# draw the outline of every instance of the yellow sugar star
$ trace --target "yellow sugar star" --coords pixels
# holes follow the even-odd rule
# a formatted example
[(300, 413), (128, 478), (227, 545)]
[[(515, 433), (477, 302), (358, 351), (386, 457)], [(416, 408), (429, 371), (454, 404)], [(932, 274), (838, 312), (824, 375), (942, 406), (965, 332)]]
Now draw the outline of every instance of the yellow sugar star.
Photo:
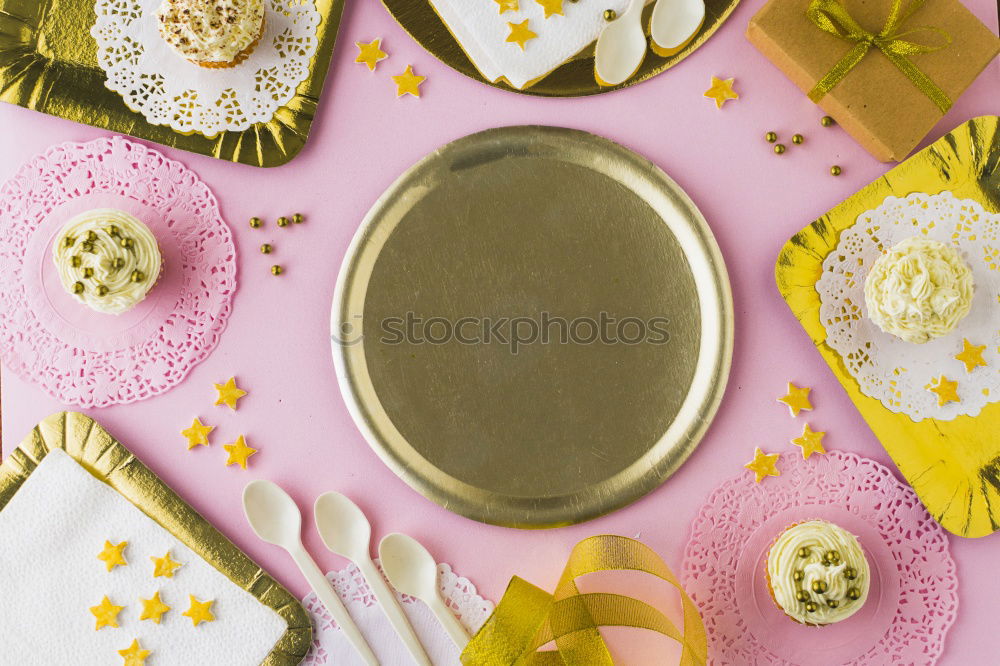
[(808, 423), (805, 423), (801, 436), (791, 440), (792, 444), (801, 448), (804, 459), (808, 459), (812, 453), (825, 454), (826, 452), (822, 444), (822, 440), (826, 432), (812, 431)]
[(519, 0), (493, 0), (498, 4), (499, 13), (501, 15), (507, 11), (519, 11)]
[(759, 447), (755, 447), (754, 459), (743, 467), (755, 473), (755, 482), (759, 483), (767, 476), (780, 476), (780, 471), (775, 466), (781, 454), (764, 454)]
[(961, 402), (957, 392), (958, 381), (949, 380), (943, 375), (941, 375), (936, 386), (929, 386), (928, 390), (934, 393), (938, 396), (938, 406), (943, 406), (949, 402)]
[(248, 393), (238, 388), (235, 382), (235, 378), (231, 377), (228, 381), (223, 384), (213, 384), (218, 392), (218, 398), (214, 404), (217, 405), (225, 404), (233, 410), (237, 410), (237, 401)]
[(966, 368), (967, 373), (971, 373), (976, 367), (987, 365), (982, 355), (987, 346), (983, 345), (972, 345), (968, 340), (963, 338), (963, 351), (953, 357), (964, 363)]
[(150, 620), (157, 624), (160, 624), (162, 615), (171, 608), (161, 601), (159, 590), (149, 599), (140, 599), (143, 605), (143, 609), (139, 618), (140, 620)]
[(182, 563), (172, 560), (169, 549), (163, 557), (149, 557), (154, 564), (153, 577), (161, 577), (172, 578), (175, 570), (183, 565)]
[(717, 108), (721, 108), (726, 101), (730, 99), (738, 99), (739, 95), (733, 90), (733, 86), (734, 78), (722, 79), (713, 76), (711, 80), (712, 85), (703, 95), (715, 101)]
[(778, 402), (782, 402), (788, 406), (791, 414), (794, 418), (802, 410), (810, 411), (813, 409), (808, 397), (811, 389), (807, 387), (799, 388), (789, 381), (786, 395), (778, 398)]
[(114, 545), (109, 541), (105, 541), (104, 548), (97, 557), (106, 563), (107, 571), (111, 571), (116, 566), (126, 566), (127, 562), (124, 557), (123, 552), (128, 544), (127, 540)]
[(544, 10), (544, 16), (546, 19), (553, 15), (563, 15), (563, 0), (535, 0)]
[(142, 648), (137, 638), (127, 649), (119, 650), (118, 654), (123, 657), (124, 662), (123, 666), (144, 666), (146, 658), (151, 654), (151, 650), (146, 650)]
[(194, 626), (198, 626), (202, 622), (210, 622), (216, 620), (210, 609), (215, 600), (211, 600), (204, 602), (200, 602), (194, 595), (189, 595), (190, 603), (189, 609), (182, 614), (190, 618)]
[(227, 466), (237, 464), (243, 469), (247, 469), (247, 462), (249, 457), (257, 453), (257, 450), (247, 445), (244, 436), (240, 435), (234, 443), (224, 445), (224, 448), (229, 454), (226, 464)]
[(106, 595), (99, 604), (89, 608), (90, 612), (95, 616), (96, 620), (95, 631), (107, 627), (117, 628), (119, 626), (117, 622), (117, 616), (124, 608), (124, 606), (118, 606), (113, 604)]
[(405, 71), (401, 74), (396, 76), (391, 76), (397, 87), (397, 97), (401, 97), (407, 93), (415, 97), (420, 97), (420, 93), (419, 86), (426, 80), (425, 76), (416, 75), (413, 71), (412, 65), (408, 65)]
[(189, 450), (199, 445), (207, 446), (209, 444), (208, 437), (209, 433), (214, 430), (214, 426), (207, 426), (201, 423), (199, 419), (195, 418), (190, 427), (181, 431), (181, 433), (188, 441), (188, 448)]
[(518, 24), (508, 22), (507, 24), (510, 29), (510, 33), (505, 41), (511, 43), (516, 43), (524, 52), (526, 42), (537, 37), (537, 34), (532, 31), (528, 28), (529, 19), (525, 19), (524, 21)]
[(370, 71), (374, 71), (378, 62), (387, 58), (388, 54), (380, 49), (380, 39), (374, 39), (371, 43), (355, 42), (359, 52), (354, 62), (366, 64)]

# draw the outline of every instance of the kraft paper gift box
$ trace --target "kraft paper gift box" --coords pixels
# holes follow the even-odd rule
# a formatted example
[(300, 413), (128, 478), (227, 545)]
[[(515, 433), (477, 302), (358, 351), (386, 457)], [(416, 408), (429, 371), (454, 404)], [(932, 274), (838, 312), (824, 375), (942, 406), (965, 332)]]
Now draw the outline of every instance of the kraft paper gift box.
[(898, 161), (907, 156), (928, 133), (951, 105), (1000, 51), (1000, 40), (958, 0), (770, 0), (752, 19), (747, 30), (747, 39), (782, 71), (867, 150), (880, 161)]

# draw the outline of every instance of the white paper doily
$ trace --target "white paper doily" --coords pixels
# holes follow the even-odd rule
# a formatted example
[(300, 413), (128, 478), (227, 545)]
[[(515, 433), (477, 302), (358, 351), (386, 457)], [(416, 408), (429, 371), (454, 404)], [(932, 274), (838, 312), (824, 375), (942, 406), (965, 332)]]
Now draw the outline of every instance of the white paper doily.
[[(904, 198), (887, 197), (879, 207), (861, 214), (854, 225), (843, 231), (837, 246), (824, 260), (822, 277), (815, 285), (821, 299), (820, 317), (827, 333), (826, 342), (836, 350), (865, 395), (879, 400), (890, 411), (907, 414), (914, 422), (929, 418), (948, 421), (960, 415), (977, 415), (985, 405), (1000, 399), (1000, 215), (988, 212), (974, 200), (958, 200), (950, 191), (934, 195), (915, 193)], [(906, 342), (880, 330), (867, 316), (863, 290), (868, 271), (882, 251), (913, 235), (955, 245), (973, 272), (975, 289), (971, 310), (952, 333), (919, 345)], [(987, 364), (967, 373), (964, 364), (953, 357), (963, 350), (963, 337), (975, 345), (986, 345), (983, 357)], [(960, 401), (938, 406), (936, 395), (927, 389), (942, 375), (957, 382)]]
[(312, 0), (266, 0), (266, 31), (248, 60), (232, 68), (203, 68), (188, 61), (171, 49), (159, 34), (155, 12), (163, 0), (96, 0), (97, 21), (90, 31), (98, 44), (98, 62), (107, 75), (106, 87), (120, 94), (129, 108), (143, 115), (151, 124), (166, 125), (179, 132), (197, 132), (210, 137), (224, 131), (244, 131), (254, 124), (270, 122), (276, 111), (293, 97), (296, 88), (308, 75), (310, 62), (316, 51), (320, 16)]
[[(383, 666), (411, 666), (414, 662), (377, 603), (372, 592), (357, 567), (353, 564), (342, 570), (326, 574), (335, 590)], [(363, 662), (315, 594), (310, 593), (302, 601), (311, 616), (314, 628), (313, 646), (303, 661), (303, 666), (365, 666)], [(448, 564), (438, 564), (439, 588), (445, 602), (472, 635), (477, 631), (493, 611), (494, 604), (478, 595), (476, 588), (469, 580), (456, 575)], [(397, 594), (403, 608), (434, 666), (459, 665), (459, 651), (426, 605), (408, 596)]]

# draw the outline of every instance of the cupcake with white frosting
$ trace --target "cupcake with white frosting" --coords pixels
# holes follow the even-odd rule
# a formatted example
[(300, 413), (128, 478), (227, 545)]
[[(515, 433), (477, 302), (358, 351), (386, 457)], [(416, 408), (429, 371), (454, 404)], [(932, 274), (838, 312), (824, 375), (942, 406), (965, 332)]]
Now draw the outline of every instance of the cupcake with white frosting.
[(864, 552), (856, 537), (833, 523), (821, 520), (813, 520), (788, 527), (772, 544), (767, 557), (767, 580), (774, 603), (791, 619), (802, 624), (817, 626), (833, 624), (849, 618), (862, 608), (868, 597), (870, 581), (870, 569)]
[(99, 312), (116, 315), (128, 311), (144, 299), (160, 275), (162, 260), (156, 239), (148, 227), (135, 217), (117, 209), (94, 209), (77, 215), (65, 224), (54, 240), (52, 256), (64, 289), (82, 303)]
[(202, 67), (213, 68), (226, 68), (233, 67), (244, 61), (251, 54), (263, 35), (265, 27), (264, 0), (165, 0), (156, 12), (160, 35), (172, 49), (191, 62)]
[(869, 318), (882, 330), (906, 341), (920, 344), (951, 332), (969, 312), (974, 292), (974, 284), (971, 270), (952, 246), (934, 240), (912, 237), (904, 240), (891, 248), (875, 261), (866, 279), (864, 293)]

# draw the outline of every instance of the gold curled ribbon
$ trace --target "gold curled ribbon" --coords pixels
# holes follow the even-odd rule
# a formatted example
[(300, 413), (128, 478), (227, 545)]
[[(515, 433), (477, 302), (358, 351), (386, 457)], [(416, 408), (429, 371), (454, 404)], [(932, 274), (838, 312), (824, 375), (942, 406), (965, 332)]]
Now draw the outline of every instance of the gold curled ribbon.
[[(514, 576), (494, 612), (461, 654), (462, 663), (468, 666), (613, 666), (612, 657), (598, 630), (602, 626), (621, 626), (647, 629), (664, 635), (682, 644), (679, 666), (703, 666), (707, 661), (707, 640), (704, 626), (697, 609), (667, 565), (652, 549), (638, 541), (621, 536), (606, 535), (591, 537), (580, 542), (574, 547), (554, 593), (550, 594)], [(635, 598), (612, 593), (579, 593), (576, 578), (590, 573), (623, 570), (640, 571), (660, 578), (676, 588), (680, 595), (683, 611), (683, 632), (658, 609)], [(557, 650), (538, 651), (542, 646), (554, 641)]]
[[(921, 26), (902, 32), (897, 32), (900, 26), (918, 9), (924, 5), (926, 0), (914, 0), (904, 7), (904, 0), (893, 0), (885, 26), (878, 34), (871, 33), (858, 24), (839, 0), (812, 0), (806, 11), (808, 19), (822, 30), (855, 44), (851, 50), (815, 85), (808, 95), (813, 102), (817, 102), (844, 78), (864, 57), (873, 47), (877, 48), (944, 113), (952, 106), (952, 99), (909, 60), (906, 56), (937, 51), (950, 45), (952, 38), (948, 33), (935, 27)], [(935, 36), (943, 38), (944, 42), (936, 44), (912, 41), (921, 38), (929, 39)]]

